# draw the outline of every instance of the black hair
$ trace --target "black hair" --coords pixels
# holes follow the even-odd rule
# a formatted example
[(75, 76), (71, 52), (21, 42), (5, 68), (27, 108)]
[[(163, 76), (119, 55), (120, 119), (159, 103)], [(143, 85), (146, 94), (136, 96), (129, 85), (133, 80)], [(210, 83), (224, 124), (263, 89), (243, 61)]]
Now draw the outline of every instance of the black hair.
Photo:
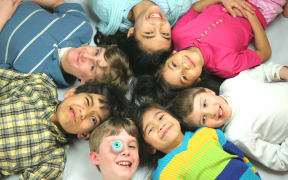
[(127, 99), (126, 98), (124, 92), (114, 85), (113, 84), (105, 83), (101, 83), (89, 82), (89, 81), (82, 85), (78, 86), (75, 92), (75, 94), (84, 93), (90, 93), (102, 95), (106, 98), (104, 99), (103, 99), (101, 103), (105, 104), (104, 108), (109, 110), (110, 112), (110, 116), (126, 117), (127, 116), (131, 115), (131, 109), (132, 109), (131, 105)]
[(117, 43), (120, 49), (124, 52), (125, 52), (129, 59), (130, 68), (132, 69), (134, 76), (138, 77), (139, 76), (145, 74), (154, 75), (160, 67), (164, 64), (167, 59), (171, 54), (173, 49), (173, 45), (167, 50), (160, 50), (152, 52), (148, 52), (142, 48), (141, 49), (140, 43), (132, 34), (129, 38), (123, 39), (119, 41)]
[(96, 33), (94, 37), (94, 42), (99, 46), (115, 44), (120, 41), (124, 39), (127, 39), (127, 33), (122, 32), (118, 30), (115, 34), (111, 35), (105, 35), (98, 30), (96, 28)]

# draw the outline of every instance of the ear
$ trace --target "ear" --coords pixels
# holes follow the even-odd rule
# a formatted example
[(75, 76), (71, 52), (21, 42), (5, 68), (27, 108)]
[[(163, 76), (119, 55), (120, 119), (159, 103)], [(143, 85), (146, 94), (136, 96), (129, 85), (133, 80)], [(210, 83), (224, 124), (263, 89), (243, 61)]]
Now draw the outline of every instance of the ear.
[(80, 80), (81, 85), (84, 85), (85, 83), (85, 81), (84, 80)]
[(64, 97), (64, 99), (72, 95), (73, 95), (76, 90), (76, 87), (70, 89), (63, 95)]
[(89, 139), (90, 137), (90, 133), (86, 134), (77, 134), (77, 138), (80, 139)]
[(155, 154), (157, 151), (155, 148), (150, 145), (146, 146), (148, 153), (153, 154)]
[(196, 80), (197, 83), (201, 82), (202, 80), (199, 76)]
[(135, 29), (136, 28), (132, 27), (130, 28), (129, 29), (127, 34), (127, 38), (128, 38), (132, 35), (133, 35)]
[(213, 91), (207, 88), (204, 88), (205, 92), (211, 93), (211, 94), (215, 95), (217, 94)]
[(95, 152), (90, 152), (89, 155), (90, 161), (95, 165), (99, 165), (100, 163), (100, 159), (99, 161), (98, 154)]

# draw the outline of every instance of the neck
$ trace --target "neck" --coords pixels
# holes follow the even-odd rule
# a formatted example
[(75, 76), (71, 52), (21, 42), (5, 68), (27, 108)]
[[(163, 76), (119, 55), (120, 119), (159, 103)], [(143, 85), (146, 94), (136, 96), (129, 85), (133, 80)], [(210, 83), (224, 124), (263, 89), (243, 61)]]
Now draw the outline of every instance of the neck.
[(179, 147), (180, 145), (181, 147), (184, 137), (184, 135), (181, 131), (181, 134), (175, 139), (173, 143), (171, 143), (171, 145), (169, 149), (162, 151), (166, 154), (167, 154), (172, 151)]
[(146, 11), (146, 9), (156, 4), (154, 4), (154, 3), (149, 0), (144, 0), (142, 1), (133, 7), (130, 11), (128, 15), (128, 20), (133, 21), (131, 22), (135, 22), (135, 21), (139, 16), (141, 14), (145, 11)]

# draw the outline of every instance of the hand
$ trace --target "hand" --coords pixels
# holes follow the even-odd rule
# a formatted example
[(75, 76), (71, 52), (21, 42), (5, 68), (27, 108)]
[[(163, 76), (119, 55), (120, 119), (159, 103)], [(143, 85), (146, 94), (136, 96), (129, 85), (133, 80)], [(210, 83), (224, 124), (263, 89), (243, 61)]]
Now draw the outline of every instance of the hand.
[(6, 22), (11, 18), (19, 4), (20, 4), (21, 0), (0, 0), (0, 16), (2, 20)]
[(288, 80), (288, 67), (287, 66), (283, 66), (280, 70), (279, 74), (281, 79), (284, 80)]
[(252, 14), (254, 14), (255, 9), (248, 3), (244, 0), (222, 0), (222, 4), (223, 4), (225, 8), (223, 10), (227, 12), (233, 16), (234, 17), (243, 17), (245, 13), (245, 11), (247, 11)]

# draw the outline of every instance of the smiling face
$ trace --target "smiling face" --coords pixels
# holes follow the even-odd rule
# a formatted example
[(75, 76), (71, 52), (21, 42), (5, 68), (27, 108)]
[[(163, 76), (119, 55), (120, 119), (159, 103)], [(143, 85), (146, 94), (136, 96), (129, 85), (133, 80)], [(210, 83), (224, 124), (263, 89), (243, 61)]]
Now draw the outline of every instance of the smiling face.
[(181, 131), (180, 122), (168, 113), (160, 109), (152, 107), (153, 108), (148, 109), (143, 115), (142, 121), (143, 129), (142, 129), (145, 142), (150, 145), (157, 150), (162, 151), (160, 152), (168, 153), (182, 144), (183, 134)]
[(204, 126), (212, 128), (215, 128), (223, 126), (231, 117), (232, 115), (232, 110), (231, 108), (223, 97), (215, 95), (215, 93), (211, 91), (206, 89), (206, 92), (202, 93), (199, 94), (195, 96), (193, 108), (193, 112), (188, 115), (186, 119), (189, 119), (187, 123), (194, 126), (199, 127)]
[(171, 44), (171, 28), (170, 24), (166, 18), (163, 14), (159, 6), (155, 5), (150, 7), (139, 16), (135, 21), (134, 27), (133, 27), (128, 31), (131, 33), (135, 33), (135, 37), (140, 43), (141, 41), (141, 46), (147, 51), (151, 52), (161, 50), (167, 50), (170, 48)]
[(101, 95), (89, 93), (81, 93), (79, 94), (73, 94), (66, 97), (62, 103), (58, 107), (56, 113), (56, 117), (54, 121), (56, 124), (60, 125), (62, 129), (66, 132), (70, 134), (87, 134), (91, 132), (98, 124), (109, 116), (109, 111), (103, 108), (104, 105), (99, 101), (105, 99), (105, 97)]
[[(103, 179), (116, 179), (120, 180), (124, 179), (126, 180), (131, 179), (137, 168), (139, 164), (138, 146), (138, 142), (135, 137), (130, 135), (123, 129), (121, 129), (120, 134), (113, 136), (108, 136), (103, 138), (99, 148), (99, 153), (95, 152), (90, 152), (90, 157), (91, 161), (100, 168)], [(121, 152), (113, 152), (112, 146), (115, 141), (121, 141), (123, 144), (123, 148)], [(92, 157), (91, 156), (96, 156), (95, 159)]]
[(161, 74), (164, 80), (169, 84), (173, 86), (180, 87), (186, 87), (191, 85), (195, 82), (201, 81), (200, 80), (199, 76), (200, 77), (204, 63), (203, 58), (200, 52), (196, 50), (197, 51), (186, 50), (182, 50), (178, 52), (174, 51), (172, 57), (168, 58), (164, 65), (162, 69), (162, 73)]
[(75, 48), (70, 48), (67, 52), (61, 59), (61, 65), (63, 69), (66, 73), (70, 74), (78, 78), (83, 81), (93, 80), (96, 79), (100, 79), (108, 72), (110, 67), (109, 63), (105, 57), (104, 55), (105, 51), (105, 48), (90, 46), (81, 46), (83, 47)]

